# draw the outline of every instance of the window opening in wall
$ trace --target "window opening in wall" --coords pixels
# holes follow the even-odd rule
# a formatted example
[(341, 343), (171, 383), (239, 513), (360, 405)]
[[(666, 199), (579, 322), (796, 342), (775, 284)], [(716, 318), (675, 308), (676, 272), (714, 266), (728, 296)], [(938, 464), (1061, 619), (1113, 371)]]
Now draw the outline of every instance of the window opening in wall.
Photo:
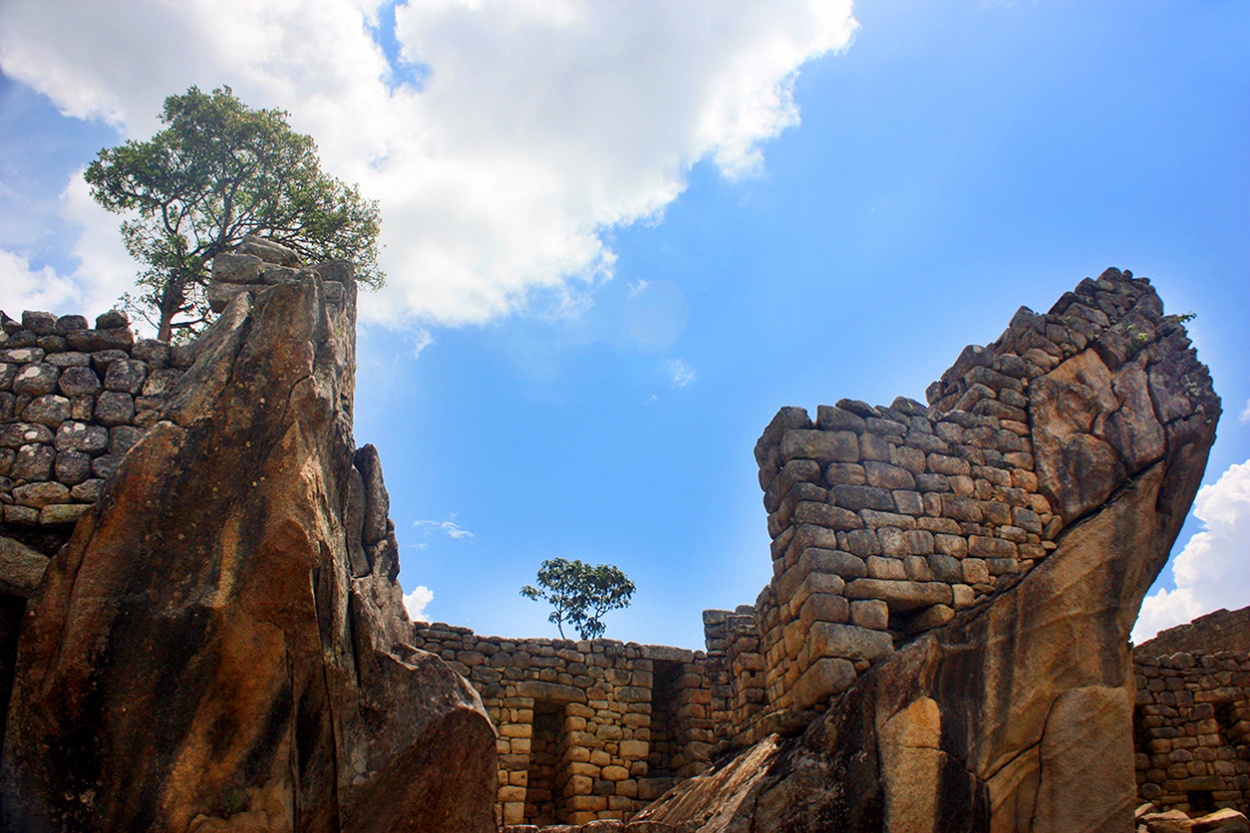
[(547, 825), (557, 824), (563, 808), (561, 791), (563, 787), (563, 760), (565, 749), (562, 727), (564, 715), (564, 704), (537, 700), (534, 707), (530, 760), (527, 772), (526, 803), (524, 819), (526, 824)]
[(677, 684), (681, 674), (681, 662), (657, 660), (653, 665), (653, 678), (651, 710), (650, 743), (648, 761), (648, 778), (673, 777), (674, 773), (673, 761), (678, 751), (678, 743), (676, 719), (677, 705)]
[(1213, 812), (1217, 809), (1213, 792), (1209, 791), (1190, 791), (1186, 794), (1190, 813), (1199, 812), (1204, 814)]

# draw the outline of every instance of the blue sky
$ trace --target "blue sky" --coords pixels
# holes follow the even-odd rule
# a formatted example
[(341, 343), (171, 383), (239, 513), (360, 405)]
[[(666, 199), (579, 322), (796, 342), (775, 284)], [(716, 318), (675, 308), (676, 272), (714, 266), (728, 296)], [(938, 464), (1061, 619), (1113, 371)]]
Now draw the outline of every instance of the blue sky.
[(0, 309), (104, 310), (135, 272), (116, 243), (116, 219), (93, 208), (75, 174), (102, 146), (151, 134), (163, 95), (226, 83), (254, 106), (283, 106), (319, 143), (328, 169), (381, 199), (390, 288), (364, 302), (355, 436), (380, 448), (401, 544), (402, 584), (432, 591), (426, 615), (495, 635), (554, 635), (543, 607), (518, 595), (545, 557), (619, 564), (639, 586), (631, 609), (607, 616), (609, 637), (699, 647), (701, 609), (751, 603), (770, 575), (768, 540), (751, 447), (777, 408), (857, 398), (886, 404), (899, 394), (918, 398), (966, 344), (993, 341), (1020, 304), (1043, 310), (1080, 279), (1114, 265), (1152, 279), (1170, 311), (1198, 313), (1189, 329), (1226, 405), (1203, 494), (1147, 607), (1139, 636), (1217, 608), (1250, 605), (1250, 291), (1250, 6), (1242, 2), (872, 2), (848, 3), (408, 3), (215, 4), (229, 25), (190, 4), (182, 11), (141, 3), (68, 3), (53, 13), (34, 0), (5, 0), (0, 26)]

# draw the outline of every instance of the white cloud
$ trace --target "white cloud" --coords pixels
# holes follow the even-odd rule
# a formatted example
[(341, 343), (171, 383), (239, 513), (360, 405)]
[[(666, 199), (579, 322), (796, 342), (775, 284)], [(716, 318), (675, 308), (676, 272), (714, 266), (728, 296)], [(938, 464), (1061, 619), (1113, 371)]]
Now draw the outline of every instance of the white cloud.
[(761, 144), (800, 120), (791, 90), (803, 63), (848, 45), (855, 29), (850, 0), (643, 0), (626, 4), (573, 0), (414, 0), (396, 9), (396, 33), (406, 60), (430, 67), (420, 90), (399, 84), (367, 25), (376, 23), (379, 0), (186, 0), (177, 4), (156, 0), (8, 0), (0, 5), (0, 70), (46, 94), (69, 116), (105, 119), (133, 138), (151, 135), (164, 97), (196, 84), (207, 90), (226, 82), (251, 106), (288, 108), (294, 127), (317, 138), (327, 169), (381, 201), (388, 289), (362, 300), (364, 316), (397, 324), (415, 318), (442, 324), (478, 322), (522, 308), (536, 291), (555, 290), (557, 299), (569, 299), (611, 274), (613, 256), (603, 234), (616, 226), (657, 218), (685, 188), (688, 170), (699, 159), (712, 158), (729, 179), (751, 174), (762, 165)]
[(424, 586), (417, 586), (413, 591), (403, 595), (403, 602), (410, 619), (414, 621), (430, 621), (425, 611), (428, 605), (432, 602), (434, 595), (430, 589)]
[(696, 381), (698, 373), (687, 363), (680, 359), (672, 359), (664, 362), (663, 366), (672, 387), (676, 389), (686, 387)]
[(1190, 621), (1198, 616), (1223, 608), (1232, 610), (1250, 605), (1250, 459), (1243, 463), (1230, 466), (1216, 482), (1200, 489), (1194, 503), (1194, 516), (1202, 522), (1203, 529), (1193, 535), (1174, 561), (1172, 567), (1176, 590), (1162, 589), (1145, 599), (1132, 638), (1139, 644), (1164, 629)]
[(412, 355), (414, 359), (419, 357), (426, 348), (435, 343), (435, 339), (432, 333), (427, 329), (423, 327), (417, 327), (409, 332), (409, 336), (412, 346)]
[(460, 526), (456, 519), (456, 515), (452, 514), (449, 519), (444, 521), (422, 520), (414, 521), (413, 526), (422, 530), (427, 534), (431, 532), (442, 532), (454, 540), (460, 540), (474, 537), (474, 533)]
[(59, 275), (51, 268), (46, 266), (39, 269), (32, 269), (28, 258), (21, 253), (0, 249), (0, 308), (15, 318), (19, 318), (24, 310), (42, 310), (66, 313), (78, 303), (79, 293), (77, 286), (69, 279)]
[(1250, 400), (1247, 400), (1247, 403), (1239, 415), (1239, 421), (1244, 424), (1250, 423)]
[[(137, 266), (124, 249), (119, 232), (120, 219), (102, 210), (90, 199), (88, 186), (77, 171), (60, 196), (56, 215), (69, 226), (79, 231), (72, 251), (78, 265), (68, 274), (63, 274), (46, 265), (35, 271), (23, 253), (0, 248), (0, 307), (15, 316), (27, 308), (62, 313), (86, 314), (90, 317), (117, 306), (120, 295), (132, 288)], [(142, 322), (136, 321), (138, 328), (144, 329)]]

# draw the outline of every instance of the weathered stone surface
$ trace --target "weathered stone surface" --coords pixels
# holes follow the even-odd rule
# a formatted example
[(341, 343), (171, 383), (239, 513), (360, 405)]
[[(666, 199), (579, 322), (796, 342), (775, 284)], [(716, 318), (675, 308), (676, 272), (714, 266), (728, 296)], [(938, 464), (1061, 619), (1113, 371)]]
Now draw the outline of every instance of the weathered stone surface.
[(101, 453), (107, 449), (109, 440), (109, 431), (101, 426), (88, 424), (81, 422), (64, 422), (58, 428), (53, 442), (58, 451), (78, 451), (93, 454)]
[[(92, 396), (100, 392), (103, 388), (101, 381), (93, 369), (85, 364), (66, 367), (61, 374), (59, 381), (59, 388), (63, 394), (70, 397), (87, 395)], [(86, 359), (85, 354), (73, 354), (82, 356)]]
[(42, 362), (23, 365), (17, 371), (11, 386), (14, 393), (25, 394), (35, 397), (55, 391), (61, 370), (54, 365)]
[(97, 396), (93, 415), (96, 422), (104, 426), (111, 427), (131, 423), (135, 415), (134, 399), (130, 394), (116, 391), (106, 391)]
[(397, 584), (386, 573), (352, 577), (344, 521), (354, 454), (349, 414), (354, 356), (354, 302), (331, 315), (314, 280), (264, 291), (252, 310), (245, 295), (228, 308), (198, 347), (199, 359), (175, 394), (170, 421), (159, 422), (125, 456), (102, 501), (89, 511), (51, 564), (24, 620), (0, 766), (0, 829), (7, 831), (233, 830), (278, 831), (491, 831), (496, 784), (494, 733), (473, 689), (438, 658), (403, 644), (412, 638)]
[(26, 421), (44, 425), (54, 430), (71, 417), (70, 401), (66, 397), (53, 394), (44, 394), (31, 400), (24, 410), (22, 416)]
[(110, 364), (106, 373), (104, 381), (104, 388), (109, 391), (118, 391), (133, 395), (141, 392), (147, 373), (147, 366), (145, 362), (131, 359), (120, 359)]
[(28, 598), (35, 594), (49, 561), (46, 556), (12, 539), (0, 535), (0, 594), (4, 594)]
[[(899, 557), (911, 581), (858, 578), (845, 584), (852, 622), (865, 622), (857, 605), (888, 604), (891, 630), (915, 636), (865, 672), (798, 738), (746, 748), (739, 758), (692, 780), (647, 809), (640, 817), (712, 833), (871, 831), (1131, 833), (1136, 796), (1131, 717), (1135, 683), (1127, 641), (1142, 599), (1165, 562), (1201, 479), (1221, 405), (1178, 324), (1166, 318), (1149, 284), (1110, 269), (1097, 281), (1085, 281), (1045, 317), (1022, 309), (1003, 337), (988, 348), (970, 348), (930, 391), (935, 425), (954, 424), (933, 432), (950, 450), (940, 448), (900, 410), (839, 403), (865, 420), (865, 434), (886, 437), (887, 462), (919, 477), (926, 522), (937, 556), (909, 556), (902, 523), (876, 524), (871, 485), (829, 483), (837, 503), (861, 514), (881, 549)], [(799, 656), (813, 644), (775, 609), (766, 613), (783, 633), (771, 656)], [(1164, 764), (1180, 790), (1219, 790), (1220, 777), (1196, 775), (1181, 756)], [(1092, 348), (1105, 328), (1125, 327), (1124, 315), (1142, 323), (1117, 350)], [(839, 544), (870, 557), (868, 536), (838, 531)], [(749, 779), (732, 778), (738, 760), (756, 767)], [(756, 458), (768, 459), (769, 447), (762, 437)], [(821, 639), (835, 624), (812, 624)], [(873, 557), (868, 574), (888, 572)], [(874, 467), (877, 482), (892, 471)], [(768, 690), (785, 692), (784, 678)]]

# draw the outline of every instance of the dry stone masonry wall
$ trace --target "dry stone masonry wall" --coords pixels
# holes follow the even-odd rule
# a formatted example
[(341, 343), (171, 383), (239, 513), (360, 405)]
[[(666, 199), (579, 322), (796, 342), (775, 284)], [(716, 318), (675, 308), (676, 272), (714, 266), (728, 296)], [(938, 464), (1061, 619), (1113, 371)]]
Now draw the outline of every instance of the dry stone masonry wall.
[[(1056, 547), (1056, 539), (1066, 527), (1103, 503), (1117, 485), (1162, 457), (1168, 433), (1183, 437), (1195, 418), (1189, 397), (1208, 380), (1185, 338), (1163, 339), (1181, 327), (1177, 316), (1166, 316), (1149, 282), (1111, 268), (1096, 280), (1086, 279), (1042, 315), (1021, 307), (1000, 339), (986, 347), (970, 346), (927, 392), (928, 406), (902, 396), (886, 407), (848, 399), (818, 409), (814, 421), (804, 408), (783, 408), (766, 428), (755, 449), (772, 543), (774, 578), (752, 606), (704, 614), (719, 738), (736, 747), (811, 714), (902, 643), (950, 621), (957, 611), (980, 604), (1015, 584)], [(1183, 370), (1173, 379), (1157, 365)]]
[(606, 640), (509, 639), (476, 635), (470, 629), (442, 624), (416, 623), (412, 645), (439, 656), (473, 684), (498, 731), (499, 787), (496, 815), (504, 825), (582, 823), (599, 819), (626, 819), (682, 778), (697, 774), (707, 766), (714, 734), (703, 652)]
[(192, 357), (191, 349), (148, 339), (135, 339), (125, 314), (115, 309), (98, 317), (92, 329), (83, 315), (56, 316), (48, 312), (26, 311), (17, 321), (0, 312), (0, 495), (6, 528), (54, 527), (75, 522), (99, 497), (104, 483), (127, 450), (153, 424)]
[[(886, 407), (848, 399), (816, 409), (782, 408), (755, 447), (772, 545), (773, 578), (752, 604), (703, 612), (707, 653), (607, 640), (508, 639), (443, 624), (418, 623), (392, 640), (437, 655), (475, 689), (497, 732), (496, 820), (500, 825), (571, 824), (629, 818), (668, 788), (703, 771), (718, 754), (803, 728), (875, 665), (928, 631), (979, 616), (1055, 551), (1067, 530), (1106, 502), (1114, 490), (1199, 432), (1210, 383), (1173, 316), (1167, 316), (1149, 283), (1113, 269), (1067, 293), (1044, 315), (1021, 307), (997, 342), (967, 349), (927, 392), (928, 405), (901, 397)], [(26, 311), (19, 322), (0, 314), (0, 538), (60, 540), (96, 500), (124, 454), (167, 410), (172, 390), (199, 385), (197, 347), (135, 338), (124, 315), (112, 310), (89, 327), (85, 318)], [(1139, 796), (1165, 809), (1245, 808), (1250, 795), (1250, 656), (1244, 643), (1247, 610), (1205, 617), (1179, 636), (1166, 633), (1137, 651), (1136, 767)], [(209, 301), (218, 312), (246, 308), (271, 287), (316, 286), (332, 316), (355, 303), (350, 264), (338, 261), (303, 269), (286, 250), (255, 239), (215, 261)], [(358, 450), (345, 477), (346, 571), (352, 582), (376, 579), (392, 590), (399, 562), (377, 450)], [(34, 552), (0, 550), (9, 574), (21, 556), (38, 574), (0, 595), (0, 708), (7, 694), (20, 615), (44, 568)], [(341, 367), (342, 414), (350, 422), (351, 362)]]
[(1250, 812), (1250, 652), (1179, 652), (1162, 656), (1136, 655), (1137, 696), (1134, 722), (1135, 760), (1139, 797), (1164, 810), (1180, 809), (1192, 814), (1227, 808)]

